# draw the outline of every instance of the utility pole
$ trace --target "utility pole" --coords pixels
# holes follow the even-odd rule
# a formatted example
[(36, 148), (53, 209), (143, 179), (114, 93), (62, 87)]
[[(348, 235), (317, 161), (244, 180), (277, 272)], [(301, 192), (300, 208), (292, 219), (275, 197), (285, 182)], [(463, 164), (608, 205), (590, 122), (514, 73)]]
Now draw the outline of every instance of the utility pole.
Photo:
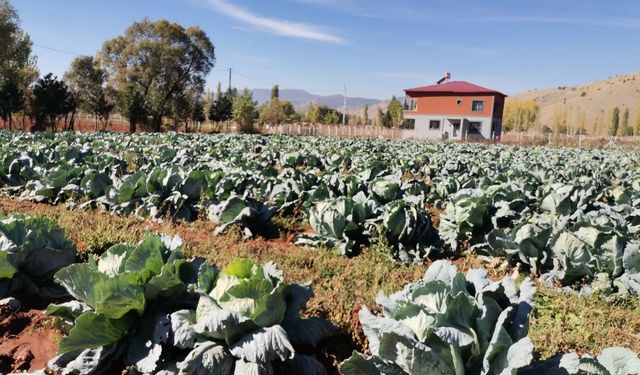
[[(229, 80), (228, 91), (227, 95), (229, 96), (229, 99), (231, 99), (231, 89), (232, 73), (232, 69), (234, 68), (229, 68)], [(229, 132), (230, 126), (230, 118), (228, 118), (227, 123), (227, 132)]]
[(346, 124), (346, 116), (347, 116), (346, 112), (347, 94), (347, 88), (345, 84), (344, 87), (344, 95), (343, 100), (344, 98), (343, 107), (343, 114), (342, 125), (345, 126)]

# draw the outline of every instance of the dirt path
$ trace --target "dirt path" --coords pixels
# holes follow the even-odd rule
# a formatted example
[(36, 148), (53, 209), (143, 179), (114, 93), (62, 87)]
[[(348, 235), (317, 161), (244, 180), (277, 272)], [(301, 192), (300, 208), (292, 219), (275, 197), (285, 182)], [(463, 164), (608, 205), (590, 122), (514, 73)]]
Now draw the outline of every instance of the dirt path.
[(28, 298), (17, 299), (22, 306), (18, 307), (8, 304), (0, 305), (0, 373), (4, 374), (16, 371), (36, 371), (45, 368), (49, 360), (56, 356), (60, 334), (53, 328), (52, 319), (45, 317), (41, 301), (33, 301)]

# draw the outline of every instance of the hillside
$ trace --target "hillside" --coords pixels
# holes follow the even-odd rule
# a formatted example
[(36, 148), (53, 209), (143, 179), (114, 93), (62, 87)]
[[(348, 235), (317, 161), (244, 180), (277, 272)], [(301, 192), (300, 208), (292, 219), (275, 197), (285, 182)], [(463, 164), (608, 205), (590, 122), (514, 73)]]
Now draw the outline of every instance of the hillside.
[[(306, 91), (297, 89), (280, 89), (280, 99), (291, 101), (296, 109), (306, 109), (310, 103), (325, 105), (332, 108), (338, 109), (342, 109), (344, 100), (343, 95), (334, 95), (324, 96), (312, 94)], [(372, 106), (380, 102), (380, 100), (360, 97), (347, 97), (347, 104), (349, 108), (359, 108), (368, 105)], [(267, 102), (270, 98), (271, 93), (271, 89), (253, 89), (252, 91), (254, 99), (260, 104)]]
[(554, 113), (557, 109), (563, 107), (567, 110), (569, 121), (581, 111), (586, 113), (586, 123), (587, 131), (591, 132), (597, 114), (607, 113), (617, 106), (621, 112), (628, 108), (630, 112), (630, 122), (640, 109), (640, 72), (624, 75), (611, 77), (608, 79), (571, 87), (563, 87), (533, 90), (511, 96), (506, 100), (534, 100), (540, 108), (541, 124), (546, 125), (551, 124)]

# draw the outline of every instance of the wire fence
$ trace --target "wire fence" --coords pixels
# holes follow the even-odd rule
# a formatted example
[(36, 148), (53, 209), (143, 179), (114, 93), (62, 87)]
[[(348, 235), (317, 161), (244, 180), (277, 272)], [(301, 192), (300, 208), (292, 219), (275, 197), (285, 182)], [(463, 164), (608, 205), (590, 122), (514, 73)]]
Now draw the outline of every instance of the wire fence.
[(284, 124), (276, 126), (265, 126), (259, 129), (265, 134), (280, 135), (317, 136), (338, 137), (361, 138), (374, 138), (397, 139), (402, 138), (402, 130), (395, 128), (387, 128), (375, 126), (335, 125), (296, 124)]
[(640, 137), (636, 136), (626, 136), (622, 137), (616, 136), (606, 136), (586, 135), (582, 134), (574, 135), (548, 133), (514, 132), (507, 132), (502, 135), (500, 142), (506, 144), (515, 144), (525, 146), (534, 146), (545, 145), (550, 146), (600, 148), (623, 147), (635, 147), (640, 144)]

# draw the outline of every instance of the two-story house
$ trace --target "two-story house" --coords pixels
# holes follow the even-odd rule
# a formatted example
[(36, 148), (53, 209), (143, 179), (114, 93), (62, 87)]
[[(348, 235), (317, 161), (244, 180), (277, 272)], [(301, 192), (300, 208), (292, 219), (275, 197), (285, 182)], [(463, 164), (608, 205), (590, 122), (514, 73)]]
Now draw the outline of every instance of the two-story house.
[(502, 128), (502, 119), (506, 95), (497, 91), (478, 86), (464, 81), (455, 81), (405, 90), (407, 102), (409, 109), (404, 111), (403, 138), (426, 138), (450, 140), (500, 140)]

